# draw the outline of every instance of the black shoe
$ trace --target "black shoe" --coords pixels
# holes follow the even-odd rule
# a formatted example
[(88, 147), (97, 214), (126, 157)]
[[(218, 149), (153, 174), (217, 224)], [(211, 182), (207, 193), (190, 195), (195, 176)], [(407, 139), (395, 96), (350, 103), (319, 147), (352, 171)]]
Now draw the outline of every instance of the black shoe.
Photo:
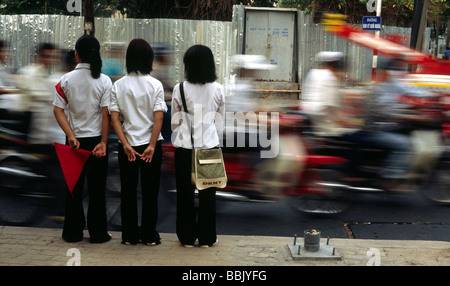
[(137, 243), (137, 242), (123, 241), (122, 240), (121, 244), (128, 245), (136, 245)]
[(149, 235), (147, 234), (141, 234), (141, 241), (144, 245), (153, 246), (161, 244), (161, 238), (158, 232), (155, 231), (155, 232)]
[(83, 237), (67, 237), (63, 236), (64, 241), (65, 241), (69, 243), (74, 243), (79, 242), (83, 240)]
[(90, 243), (102, 243), (110, 241), (112, 237), (110, 234), (107, 234), (106, 236), (100, 239), (95, 238), (94, 240), (94, 238), (90, 238)]
[(214, 243), (210, 244), (200, 244), (199, 246), (202, 248), (206, 248), (213, 247), (211, 246), (217, 245), (218, 241), (217, 239)]
[(64, 231), (63, 230), (62, 237), (66, 242), (73, 243), (79, 242), (83, 240), (83, 232), (77, 232)]
[(161, 241), (157, 241), (153, 242), (143, 242), (143, 244), (149, 246), (153, 246), (160, 245), (161, 243)]

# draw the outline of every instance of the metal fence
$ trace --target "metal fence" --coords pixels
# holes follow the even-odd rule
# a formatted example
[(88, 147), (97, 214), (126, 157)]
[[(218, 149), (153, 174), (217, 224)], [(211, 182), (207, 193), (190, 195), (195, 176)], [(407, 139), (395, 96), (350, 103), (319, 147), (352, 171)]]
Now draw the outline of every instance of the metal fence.
[[(184, 76), (184, 71), (182, 58), (186, 49), (195, 44), (209, 45), (215, 56), (219, 81), (224, 84), (229, 83), (232, 68), (230, 64), (230, 57), (242, 51), (241, 43), (244, 37), (245, 18), (243, 6), (234, 6), (233, 22), (202, 21), (171, 19), (125, 19), (95, 18), (96, 36), (101, 43), (115, 42), (127, 43), (134, 38), (144, 38), (150, 43), (167, 43), (172, 47), (173, 55), (173, 65), (169, 68), (173, 83), (183, 80)], [(0, 39), (5, 39), (9, 41), (12, 53), (7, 65), (14, 70), (32, 63), (40, 43), (45, 42), (51, 42), (63, 49), (73, 49), (76, 41), (83, 33), (84, 18), (77, 16), (51, 15), (0, 15)], [(309, 16), (300, 11), (297, 15), (297, 34), (296, 38), (298, 50), (297, 58), (298, 68), (298, 83), (301, 84), (308, 70), (314, 66), (314, 57), (317, 52), (325, 50), (343, 51), (350, 58), (350, 76), (356, 80), (365, 80), (370, 79), (372, 64), (372, 51), (358, 46), (338, 37), (330, 35), (321, 29), (320, 25), (311, 23)], [(383, 27), (381, 34), (392, 33), (410, 35), (410, 28)], [(108, 51), (104, 50), (101, 56), (107, 56)]]
[[(215, 56), (219, 81), (226, 84), (230, 72), (229, 59), (235, 50), (233, 22), (202, 21), (167, 19), (129, 19), (95, 18), (96, 37), (103, 46), (102, 51), (102, 57), (108, 56), (107, 43), (111, 42), (128, 44), (133, 38), (144, 38), (151, 44), (156, 43), (166, 43), (171, 47), (173, 62), (170, 68), (170, 73), (174, 83), (184, 79), (183, 57), (184, 53), (191, 45), (202, 44), (210, 47)], [(8, 41), (11, 47), (11, 58), (7, 60), (10, 68), (18, 69), (32, 63), (40, 43), (47, 42), (55, 44), (62, 49), (74, 49), (76, 41), (84, 32), (84, 18), (77, 16), (49, 15), (0, 15), (0, 38)]]
[[(372, 73), (373, 51), (362, 47), (339, 37), (329, 34), (321, 28), (320, 24), (311, 23), (310, 16), (300, 11), (298, 14), (298, 43), (299, 51), (298, 55), (299, 59), (299, 82), (302, 83), (307, 73), (314, 65), (314, 58), (317, 53), (321, 51), (339, 51), (344, 53), (348, 58), (349, 72), (349, 76), (352, 80), (359, 81), (370, 81)], [(411, 28), (396, 27), (388, 26), (383, 26), (380, 32), (381, 37), (389, 35), (400, 35), (408, 39), (411, 34)], [(431, 28), (426, 28), (426, 40), (425, 47), (429, 47)], [(405, 44), (409, 44), (408, 40)]]
[[(349, 73), (349, 79), (356, 81), (370, 81), (372, 73), (373, 51), (362, 47), (339, 37), (330, 34), (323, 30), (320, 24), (312, 23), (310, 15), (305, 15), (304, 11), (297, 11), (297, 34), (295, 39), (297, 48), (296, 60), (298, 73), (297, 82), (301, 85), (308, 71), (315, 66), (314, 58), (317, 53), (321, 51), (339, 51), (344, 53), (348, 57)], [(242, 53), (244, 49), (246, 8), (240, 5), (235, 5), (233, 11), (233, 20), (236, 24), (236, 53)], [(379, 36), (384, 36), (392, 34), (399, 35), (409, 38), (411, 32), (411, 28), (383, 26)], [(425, 37), (426, 41), (424, 46), (429, 48), (431, 28), (427, 28)]]

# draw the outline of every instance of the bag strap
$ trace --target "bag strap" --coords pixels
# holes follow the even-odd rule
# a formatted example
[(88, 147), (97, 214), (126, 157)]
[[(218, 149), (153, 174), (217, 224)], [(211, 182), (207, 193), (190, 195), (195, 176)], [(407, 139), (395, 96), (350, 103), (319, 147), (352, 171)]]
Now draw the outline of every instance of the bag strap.
[[(185, 82), (181, 82), (180, 85), (180, 93), (184, 110), (186, 114), (186, 119), (188, 122), (188, 111), (185, 98), (183, 83)], [(191, 142), (194, 149), (194, 141), (192, 132), (193, 126), (192, 127), (189, 123), (191, 134)]]
[(185, 97), (184, 92), (183, 83), (185, 82), (181, 82), (180, 85), (180, 92), (183, 106), (186, 113), (188, 113)]

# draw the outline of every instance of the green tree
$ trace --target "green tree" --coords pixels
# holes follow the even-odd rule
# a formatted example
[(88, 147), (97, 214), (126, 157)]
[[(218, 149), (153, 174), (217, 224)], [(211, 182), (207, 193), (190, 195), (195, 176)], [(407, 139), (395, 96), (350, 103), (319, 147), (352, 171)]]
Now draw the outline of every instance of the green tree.
[[(368, 0), (332, 0), (328, 1), (314, 0), (281, 0), (280, 7), (294, 7), (307, 13), (313, 14), (315, 21), (320, 21), (321, 14), (325, 12), (338, 13), (344, 14), (348, 16), (348, 22), (357, 24), (361, 22), (363, 16), (369, 15), (366, 6)], [(412, 0), (383, 0), (382, 13), (383, 23), (401, 26), (410, 25), (412, 18)]]
[[(186, 19), (209, 20), (218, 20), (231, 21), (232, 15), (233, 5), (241, 4), (258, 7), (273, 7), (278, 2), (275, 0), (248, 0), (244, 1), (234, 0), (161, 0), (157, 1), (139, 0), (95, 0), (95, 17), (109, 17), (117, 11), (130, 18), (173, 18)], [(2, 0), (0, 7), (0, 14), (61, 14), (72, 15), (76, 13), (69, 13), (66, 8), (67, 0), (40, 0), (36, 1), (28, 0)]]
[[(340, 13), (348, 16), (348, 22), (357, 24), (361, 23), (362, 17), (369, 14), (366, 9), (366, 5), (369, 0), (332, 0), (328, 1), (318, 0), (280, 0), (279, 5), (281, 7), (293, 7), (314, 15), (315, 21), (319, 21), (321, 13), (325, 12)], [(382, 0), (382, 11), (383, 23), (387, 25), (404, 26), (411, 26), (414, 4), (414, 0)], [(442, 21), (444, 21), (448, 18), (449, 12), (450, 0), (430, 0), (428, 12), (428, 20), (435, 23), (438, 18)]]
[[(28, 0), (2, 0), (0, 6), (0, 14), (6, 15), (19, 14), (51, 14), (74, 15), (79, 13), (69, 13), (66, 8), (67, 0), (40, 0), (36, 1)], [(115, 6), (114, 8), (116, 0), (97, 0), (95, 6), (95, 15), (98, 17), (108, 17), (116, 11)]]
[(66, 3), (64, 1), (48, 0), (35, 1), (27, 0), (3, 0), (0, 6), (0, 14), (47, 14), (63, 14), (65, 9), (67, 13), (66, 7)]
[(275, 0), (249, 0), (245, 1), (231, 0), (176, 0), (158, 1), (136, 0), (116, 0), (117, 4), (117, 9), (123, 14), (131, 18), (176, 18), (183, 19), (206, 20), (216, 20), (231, 21), (232, 15), (233, 5), (241, 4), (258, 7), (273, 7), (278, 2)]

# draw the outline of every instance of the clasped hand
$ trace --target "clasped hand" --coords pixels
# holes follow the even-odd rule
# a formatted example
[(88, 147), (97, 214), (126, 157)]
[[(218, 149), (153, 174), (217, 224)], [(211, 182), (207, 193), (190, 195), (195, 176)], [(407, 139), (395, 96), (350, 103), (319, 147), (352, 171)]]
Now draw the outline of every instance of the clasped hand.
[(131, 145), (127, 145), (123, 147), (129, 161), (135, 161), (137, 156), (139, 157), (144, 161), (148, 163), (149, 162), (151, 162), (154, 152), (154, 148), (152, 146), (148, 146), (144, 151), (142, 154), (138, 153)]

